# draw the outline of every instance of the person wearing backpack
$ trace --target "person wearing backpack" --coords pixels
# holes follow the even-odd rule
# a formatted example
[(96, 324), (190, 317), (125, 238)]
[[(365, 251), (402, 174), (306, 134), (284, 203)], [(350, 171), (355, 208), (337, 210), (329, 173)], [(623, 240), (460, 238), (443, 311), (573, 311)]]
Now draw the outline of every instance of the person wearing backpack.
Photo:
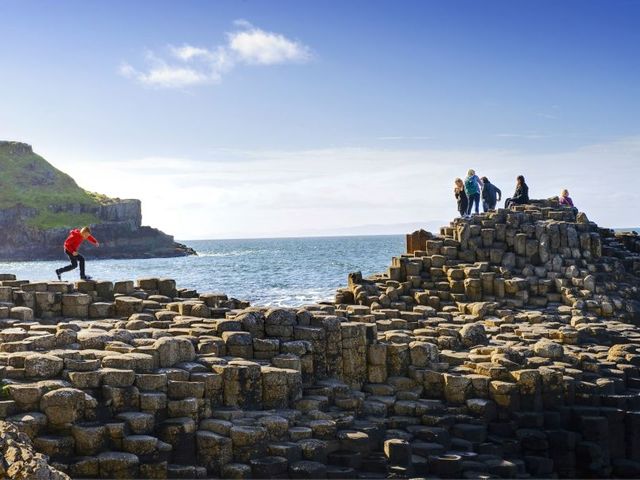
[(483, 186), (482, 190), (483, 210), (485, 213), (489, 210), (493, 210), (496, 208), (497, 202), (501, 200), (501, 190), (496, 186), (490, 182), (486, 176), (483, 176), (481, 179)]
[(475, 213), (478, 214), (479, 212), (479, 206), (480, 194), (482, 187), (482, 182), (473, 169), (469, 169), (466, 178), (464, 182), (464, 189), (468, 199), (467, 216), (470, 216), (475, 203)]

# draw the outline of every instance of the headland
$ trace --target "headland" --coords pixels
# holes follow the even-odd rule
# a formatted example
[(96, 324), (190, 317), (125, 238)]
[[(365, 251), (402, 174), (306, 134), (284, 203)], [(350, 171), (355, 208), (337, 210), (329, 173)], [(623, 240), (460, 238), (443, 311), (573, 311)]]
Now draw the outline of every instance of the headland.
[(86, 258), (137, 258), (185, 256), (195, 254), (191, 248), (174, 241), (173, 237), (157, 229), (142, 225), (141, 200), (111, 198), (104, 195), (86, 191), (79, 187), (71, 177), (57, 169), (40, 156), (34, 153), (31, 145), (19, 142), (0, 141), (0, 260), (21, 261), (65, 259), (62, 246), (70, 229), (89, 225), (101, 243), (100, 249), (86, 249)]

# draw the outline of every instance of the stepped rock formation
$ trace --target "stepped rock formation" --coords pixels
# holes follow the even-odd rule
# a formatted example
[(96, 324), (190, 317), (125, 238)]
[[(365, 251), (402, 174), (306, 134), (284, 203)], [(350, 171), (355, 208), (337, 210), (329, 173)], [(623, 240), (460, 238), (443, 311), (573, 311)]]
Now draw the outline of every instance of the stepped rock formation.
[(408, 237), (408, 253), (394, 259), (388, 273), (367, 278), (350, 273), (348, 287), (337, 292), (335, 301), (293, 309), (255, 307), (222, 294), (179, 289), (173, 280), (150, 278), (112, 283), (97, 281), (29, 283), (8, 275), (0, 277), (0, 376), (3, 380), (0, 418), (20, 428), (55, 468), (75, 478), (505, 478), (640, 477), (640, 241), (633, 234), (620, 237), (589, 222), (584, 214), (545, 201), (456, 220), (437, 235), (421, 231)]
[(8, 422), (0, 421), (0, 478), (7, 478), (13, 480), (69, 480), (69, 476), (58, 471), (54, 468), (48, 465), (46, 456), (35, 451), (31, 441), (25, 433), (19, 431), (15, 426)]
[(0, 141), (0, 260), (32, 260), (64, 258), (62, 245), (70, 229), (90, 224), (95, 235), (101, 242), (100, 249), (88, 248), (82, 253), (88, 258), (136, 258), (182, 256), (196, 254), (192, 249), (174, 241), (173, 237), (153, 228), (142, 225), (141, 201), (133, 199), (120, 200), (88, 193), (78, 187), (71, 177), (59, 171), (33, 152), (32, 147), (25, 143)]

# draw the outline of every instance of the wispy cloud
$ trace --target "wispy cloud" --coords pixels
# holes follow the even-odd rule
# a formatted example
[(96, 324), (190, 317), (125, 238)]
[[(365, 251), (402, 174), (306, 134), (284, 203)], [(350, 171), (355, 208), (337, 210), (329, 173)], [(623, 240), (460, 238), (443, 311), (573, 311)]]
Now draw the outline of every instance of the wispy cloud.
[(205, 70), (199, 66), (190, 65), (185, 63), (179, 64), (172, 64), (163, 59), (158, 57), (152, 52), (147, 52), (145, 56), (147, 67), (146, 71), (139, 71), (129, 64), (125, 63), (119, 67), (119, 73), (125, 77), (133, 79), (143, 84), (148, 85), (167, 88), (179, 88), (197, 85), (216, 83), (220, 81), (221, 77), (220, 72), (214, 69)]
[(411, 141), (418, 140), (431, 140), (435, 138), (431, 136), (381, 136), (383, 137), (378, 137), (378, 140), (389, 141), (403, 141), (407, 140)]
[(303, 43), (288, 38), (281, 34), (260, 29), (245, 20), (234, 21), (235, 30), (226, 34), (226, 43), (211, 48), (186, 44), (180, 46), (168, 45), (164, 56), (160, 56), (151, 50), (145, 53), (145, 67), (137, 68), (127, 62), (122, 63), (118, 70), (121, 75), (148, 86), (164, 88), (180, 88), (219, 83), (224, 75), (239, 65), (268, 66), (295, 63), (305, 63), (312, 58), (311, 49)]
[(170, 50), (173, 56), (183, 61), (189, 61), (195, 59), (201, 58), (207, 60), (211, 60), (215, 58), (215, 55), (206, 48), (196, 47), (186, 44), (180, 47), (171, 46)]
[[(637, 159), (640, 154), (640, 136), (613, 141), (587, 145), (572, 150), (540, 153), (501, 149), (373, 148), (330, 148), (310, 150), (250, 150), (218, 149), (196, 158), (150, 157), (100, 161), (100, 176), (95, 176), (95, 163), (69, 157), (66, 153), (58, 166), (64, 170), (73, 169), (75, 177), (83, 187), (116, 196), (142, 198), (145, 223), (157, 226), (182, 238), (270, 236), (287, 229), (292, 235), (309, 234), (320, 229), (350, 228), (355, 225), (412, 222), (418, 219), (437, 219), (453, 217), (456, 212), (452, 181), (472, 167), (501, 188), (505, 198), (511, 194), (517, 174), (526, 175), (532, 198), (546, 198), (558, 194), (562, 188), (568, 188), (577, 204), (591, 218), (604, 226), (631, 225), (640, 196), (637, 192), (617, 188), (640, 175)], [(607, 195), (593, 195), (604, 188)], [(128, 175), (122, 176), (124, 161)]]
[(512, 138), (529, 139), (533, 140), (538, 139), (548, 138), (550, 136), (546, 135), (531, 133), (527, 134), (513, 133), (500, 133), (495, 135), (496, 137), (505, 138)]
[(560, 108), (559, 106), (554, 104), (549, 107), (549, 108), (544, 110), (537, 113), (537, 116), (547, 119), (557, 119), (559, 116)]

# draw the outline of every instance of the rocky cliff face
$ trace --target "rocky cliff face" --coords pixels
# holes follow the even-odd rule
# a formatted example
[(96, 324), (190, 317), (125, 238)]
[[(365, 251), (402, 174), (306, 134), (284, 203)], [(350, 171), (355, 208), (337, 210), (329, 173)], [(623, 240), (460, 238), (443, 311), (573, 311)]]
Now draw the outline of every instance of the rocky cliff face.
[[(192, 249), (174, 241), (173, 237), (157, 229), (142, 225), (141, 202), (135, 199), (112, 199), (105, 197), (91, 196), (78, 187), (74, 181), (33, 153), (30, 145), (17, 142), (0, 142), (0, 173), (4, 175), (3, 182), (21, 185), (24, 181), (23, 175), (29, 178), (27, 188), (21, 188), (18, 194), (4, 193), (0, 203), (0, 260), (31, 260), (60, 258), (64, 241), (70, 229), (89, 224), (101, 244), (101, 248), (87, 248), (82, 251), (89, 258), (136, 258), (184, 256), (196, 253)], [(23, 192), (30, 190), (34, 193), (28, 195)], [(65, 182), (61, 187), (59, 177)], [(37, 169), (37, 176), (32, 172)]]

